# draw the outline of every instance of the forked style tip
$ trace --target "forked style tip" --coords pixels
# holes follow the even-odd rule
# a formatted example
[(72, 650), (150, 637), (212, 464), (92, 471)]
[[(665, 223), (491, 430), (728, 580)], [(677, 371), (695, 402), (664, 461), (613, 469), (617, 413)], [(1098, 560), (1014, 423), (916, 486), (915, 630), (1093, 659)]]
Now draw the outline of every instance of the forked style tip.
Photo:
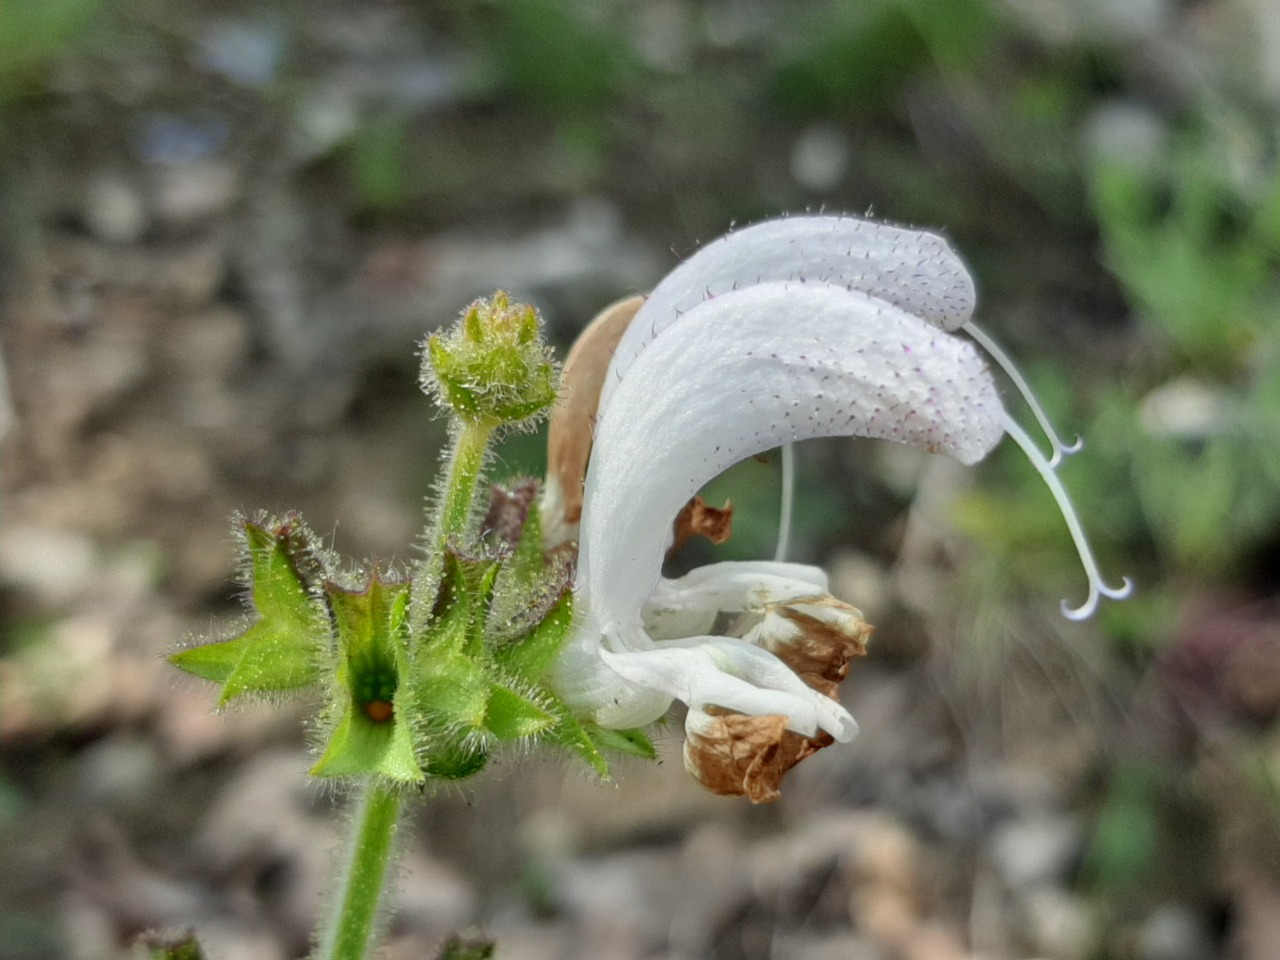
[(1091, 579), (1089, 595), (1084, 603), (1073, 609), (1065, 598), (1061, 603), (1061, 612), (1063, 617), (1072, 621), (1082, 621), (1091, 618), (1098, 608), (1101, 597), (1117, 600), (1124, 600), (1132, 594), (1134, 584), (1131, 578), (1125, 576), (1120, 587), (1112, 587), (1099, 580)]
[(1006, 413), (1001, 417), (1006, 431), (1022, 449), (1053, 495), (1067, 525), (1089, 583), (1089, 593), (1084, 603), (1073, 610), (1065, 600), (1062, 604), (1062, 616), (1074, 621), (1087, 619), (1095, 613), (1101, 598), (1124, 599), (1132, 593), (1133, 583), (1127, 576), (1120, 587), (1109, 587), (1104, 580), (1075, 509), (1065, 488), (1051, 465), (1020, 425)]
[(1012, 360), (996, 341), (970, 320), (961, 327), (979, 344), (1006, 374), (1029, 407), (1050, 444), (1050, 455), (1046, 462), (1050, 470), (1055, 470), (1066, 456), (1079, 452), (1084, 446), (1083, 439), (1078, 434), (1073, 444), (1064, 443), (1058, 434), (1025, 378)]
[(1076, 454), (1084, 448), (1083, 436), (1077, 435), (1074, 442), (1070, 444), (1065, 444), (1055, 437), (1050, 439), (1053, 446), (1053, 452), (1048, 461), (1050, 468), (1055, 469), (1059, 466), (1065, 457)]

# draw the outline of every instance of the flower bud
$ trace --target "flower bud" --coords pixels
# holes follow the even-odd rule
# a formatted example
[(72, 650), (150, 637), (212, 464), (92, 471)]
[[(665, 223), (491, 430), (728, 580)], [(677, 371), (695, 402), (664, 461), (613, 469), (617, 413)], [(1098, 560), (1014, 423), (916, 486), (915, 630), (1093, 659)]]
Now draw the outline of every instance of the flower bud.
[(500, 291), (488, 299), (477, 300), (466, 309), (456, 327), (446, 335), (433, 334), (425, 344), (420, 384), (425, 390), (466, 421), (529, 426), (547, 412), (556, 399), (556, 370), (548, 347), (540, 335), (541, 319), (533, 306), (511, 302), (506, 293)]

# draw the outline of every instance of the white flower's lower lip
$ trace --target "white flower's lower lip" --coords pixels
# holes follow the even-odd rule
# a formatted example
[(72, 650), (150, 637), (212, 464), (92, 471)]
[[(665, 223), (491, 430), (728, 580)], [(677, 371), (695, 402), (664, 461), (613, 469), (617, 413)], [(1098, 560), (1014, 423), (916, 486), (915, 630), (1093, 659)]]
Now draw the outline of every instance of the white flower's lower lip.
[[(786, 728), (809, 738), (824, 730), (840, 742), (853, 738), (858, 726), (841, 705), (799, 677), (794, 670), (758, 643), (769, 609), (796, 601), (804, 605), (824, 602), (826, 576), (816, 568), (782, 562), (711, 564), (678, 580), (663, 580), (646, 610), (644, 625), (621, 631), (604, 631), (588, 612), (582, 611), (568, 649), (556, 666), (555, 685), (562, 696), (606, 727), (639, 726), (659, 718), (676, 698), (694, 708), (709, 707), (751, 715), (779, 715), (786, 718)], [(650, 627), (656, 620), (672, 625), (677, 617), (699, 622), (714, 620), (719, 612), (747, 614), (747, 628), (755, 627), (750, 639), (699, 634), (654, 641)], [(854, 608), (844, 607), (861, 628), (860, 637), (868, 632)]]
[(663, 690), (691, 706), (714, 706), (750, 715), (777, 714), (787, 717), (787, 728), (811, 737), (821, 728), (842, 742), (852, 739), (858, 728), (851, 715), (841, 706), (810, 689), (778, 659), (744, 641), (726, 637), (700, 636), (663, 644), (656, 649), (618, 653), (602, 650), (603, 662), (624, 679), (638, 686)]

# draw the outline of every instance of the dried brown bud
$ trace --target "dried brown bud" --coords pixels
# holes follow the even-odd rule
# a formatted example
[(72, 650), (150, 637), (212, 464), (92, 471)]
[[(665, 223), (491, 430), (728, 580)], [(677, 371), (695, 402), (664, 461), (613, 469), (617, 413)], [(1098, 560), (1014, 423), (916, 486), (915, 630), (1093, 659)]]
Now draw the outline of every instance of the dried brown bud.
[(811, 687), (837, 700), (837, 686), (847, 677), (852, 658), (866, 655), (866, 644), (875, 628), (866, 622), (858, 609), (829, 595), (821, 595), (770, 605), (764, 620), (748, 635), (748, 639), (775, 654)]

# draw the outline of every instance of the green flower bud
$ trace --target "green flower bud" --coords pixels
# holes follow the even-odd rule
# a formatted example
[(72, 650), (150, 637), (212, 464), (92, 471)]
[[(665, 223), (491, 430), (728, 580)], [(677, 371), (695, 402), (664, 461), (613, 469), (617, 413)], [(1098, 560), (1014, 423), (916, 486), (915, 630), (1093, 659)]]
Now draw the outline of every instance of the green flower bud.
[(422, 388), (468, 422), (530, 426), (549, 411), (556, 398), (557, 371), (549, 348), (540, 335), (541, 317), (531, 305), (511, 303), (506, 293), (500, 291), (488, 299), (475, 301), (462, 315), (461, 320), (448, 335), (432, 334), (425, 344), (421, 377)]

